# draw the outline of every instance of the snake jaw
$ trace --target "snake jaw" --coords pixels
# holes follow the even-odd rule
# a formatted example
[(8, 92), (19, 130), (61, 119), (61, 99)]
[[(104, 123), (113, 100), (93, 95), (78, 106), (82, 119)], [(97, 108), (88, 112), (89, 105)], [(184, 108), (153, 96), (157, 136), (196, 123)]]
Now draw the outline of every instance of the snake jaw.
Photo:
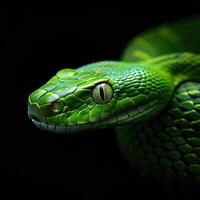
[[(86, 131), (97, 129), (108, 128), (115, 127), (117, 122), (118, 125), (123, 125), (123, 124), (131, 122), (134, 120), (135, 124), (142, 116), (144, 111), (145, 112), (155, 112), (155, 111), (154, 107), (157, 102), (158, 104), (158, 100), (154, 100), (150, 102), (131, 111), (131, 109), (129, 112), (121, 113), (118, 116), (116, 113), (116, 117), (112, 117), (108, 115), (109, 114), (103, 116), (101, 120), (97, 121), (97, 119), (96, 119), (92, 122), (79, 123), (69, 124), (60, 123), (56, 124), (50, 123), (50, 118), (46, 117), (46, 121), (41, 121), (29, 114), (34, 125), (43, 130), (51, 132), (63, 134), (66, 133), (68, 134)], [(58, 116), (54, 116), (53, 118), (55, 119), (57, 117), (58, 120)], [(60, 116), (60, 122), (62, 121)]]

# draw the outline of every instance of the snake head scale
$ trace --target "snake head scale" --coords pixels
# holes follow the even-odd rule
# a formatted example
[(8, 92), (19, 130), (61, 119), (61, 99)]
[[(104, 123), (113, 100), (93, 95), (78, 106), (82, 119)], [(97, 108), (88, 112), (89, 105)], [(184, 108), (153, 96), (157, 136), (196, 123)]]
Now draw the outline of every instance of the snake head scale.
[(39, 128), (53, 132), (62, 133), (70, 133), (93, 129), (110, 127), (131, 122), (136, 123), (149, 118), (158, 113), (168, 101), (171, 92), (170, 81), (169, 75), (159, 70), (156, 70), (152, 65), (139, 64), (135, 64), (127, 62), (103, 61), (83, 66), (77, 69), (62, 69), (45, 84), (30, 95), (28, 99), (28, 114), (33, 123)]

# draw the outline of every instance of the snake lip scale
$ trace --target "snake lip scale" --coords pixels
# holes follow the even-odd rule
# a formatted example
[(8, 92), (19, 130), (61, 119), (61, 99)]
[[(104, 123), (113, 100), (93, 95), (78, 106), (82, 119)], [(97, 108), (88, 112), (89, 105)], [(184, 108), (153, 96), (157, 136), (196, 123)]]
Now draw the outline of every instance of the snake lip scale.
[[(60, 125), (52, 124), (48, 124), (45, 118), (45, 122), (40, 121), (37, 117), (31, 114), (30, 115), (31, 111), (28, 111), (28, 116), (31, 120), (35, 126), (43, 130), (56, 133), (65, 133), (69, 134), (72, 133), (77, 132), (77, 133), (81, 131), (88, 130), (91, 128), (89, 127), (88, 126), (88, 122), (86, 122), (79, 124), (73, 124), (69, 125), (59, 124)], [(137, 110), (126, 112), (128, 113), (123, 113), (118, 116), (117, 119), (119, 122), (122, 117), (124, 119), (122, 120), (132, 119), (136, 117), (136, 115), (142, 115), (142, 114), (146, 109), (148, 105), (154, 106), (157, 102), (158, 104), (158, 100), (154, 100), (150, 102), (147, 102), (149, 103), (138, 107)], [(92, 129), (97, 128), (105, 128), (107, 127), (107, 123), (106, 122), (110, 119), (108, 118), (109, 119), (104, 119), (102, 124), (102, 121), (96, 122), (89, 122), (89, 124), (93, 124)], [(151, 109), (151, 106), (150, 108), (147, 109)]]
[[(33, 119), (32, 120), (33, 124), (39, 128), (46, 131), (57, 133), (62, 133), (60, 134), (67, 133), (65, 134), (76, 133), (74, 132), (79, 133), (81, 131), (87, 130), (88, 128), (86, 127), (88, 127), (87, 123), (83, 124), (71, 125), (57, 125), (49, 124)], [(98, 125), (99, 124), (96, 124), (96, 128)], [(101, 128), (103, 127), (101, 124)], [(100, 125), (99, 126), (100, 128)]]

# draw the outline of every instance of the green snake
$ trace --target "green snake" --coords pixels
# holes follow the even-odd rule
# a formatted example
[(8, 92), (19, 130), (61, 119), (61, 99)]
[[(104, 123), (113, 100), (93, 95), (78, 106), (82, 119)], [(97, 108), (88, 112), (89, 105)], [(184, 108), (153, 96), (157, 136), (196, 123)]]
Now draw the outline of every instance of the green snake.
[(101, 61), (85, 65), (75, 69), (66, 68), (59, 71), (45, 84), (28, 96), (28, 113), (29, 117), (36, 126), (42, 129), (50, 132), (59, 133), (74, 134), (80, 132), (84, 133), (88, 131), (102, 128), (115, 127), (116, 136), (119, 147), (133, 168), (137, 170), (144, 177), (151, 177), (169, 184), (176, 183), (186, 185), (200, 182), (200, 17), (198, 16), (192, 18), (164, 24), (146, 31), (135, 37), (129, 42), (123, 53), (121, 61)]

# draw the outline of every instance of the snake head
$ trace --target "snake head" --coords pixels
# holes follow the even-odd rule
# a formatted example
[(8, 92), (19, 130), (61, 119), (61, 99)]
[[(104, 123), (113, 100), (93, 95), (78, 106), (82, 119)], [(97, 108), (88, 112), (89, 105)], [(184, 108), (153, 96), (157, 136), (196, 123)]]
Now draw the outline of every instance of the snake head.
[(160, 111), (169, 100), (170, 86), (169, 79), (166, 74), (151, 69), (151, 67), (145, 66), (134, 65), (130, 63), (107, 61), (104, 61), (86, 65), (77, 69), (65, 69), (61, 70), (45, 84), (30, 95), (28, 99), (28, 113), (29, 117), (36, 126), (42, 129), (53, 132), (64, 133), (77, 132), (92, 129), (111, 127), (131, 122), (137, 122), (141, 120), (145, 120), (151, 117)]

